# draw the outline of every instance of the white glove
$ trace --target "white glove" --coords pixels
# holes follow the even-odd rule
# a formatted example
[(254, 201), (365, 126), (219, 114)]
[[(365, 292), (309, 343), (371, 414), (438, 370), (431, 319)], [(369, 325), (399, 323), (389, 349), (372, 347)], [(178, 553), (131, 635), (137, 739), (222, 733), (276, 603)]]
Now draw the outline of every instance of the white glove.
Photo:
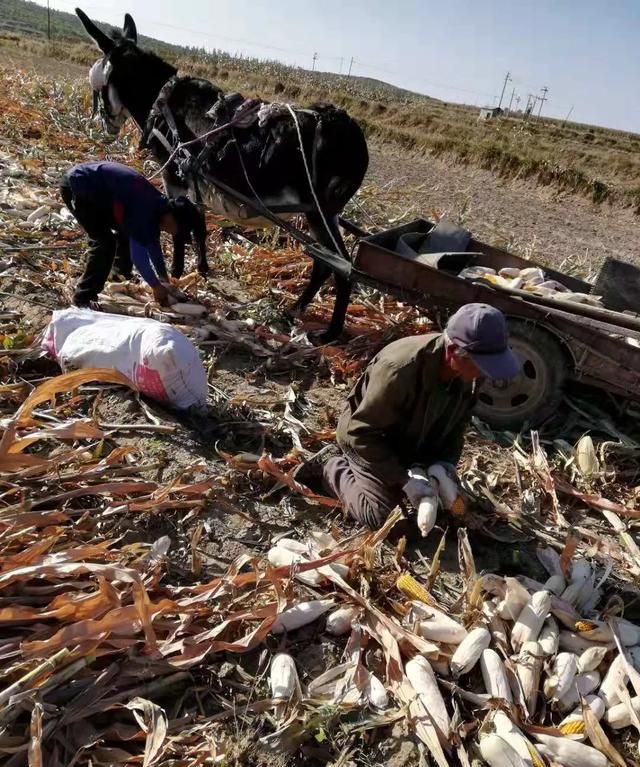
[(427, 497), (435, 497), (437, 492), (429, 478), (425, 474), (424, 470), (417, 467), (409, 470), (407, 474), (409, 478), (403, 487), (403, 491), (413, 507), (417, 510), (421, 499)]

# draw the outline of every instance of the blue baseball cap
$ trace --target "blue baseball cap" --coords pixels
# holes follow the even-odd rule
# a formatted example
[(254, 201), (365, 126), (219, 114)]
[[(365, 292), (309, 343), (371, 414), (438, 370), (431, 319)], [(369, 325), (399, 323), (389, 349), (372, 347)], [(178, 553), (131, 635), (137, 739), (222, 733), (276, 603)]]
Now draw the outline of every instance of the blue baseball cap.
[(481, 371), (485, 377), (496, 380), (515, 378), (521, 371), (521, 364), (509, 346), (507, 325), (503, 312), (489, 305), (478, 303), (463, 305), (449, 320), (445, 329), (446, 338), (469, 356)]

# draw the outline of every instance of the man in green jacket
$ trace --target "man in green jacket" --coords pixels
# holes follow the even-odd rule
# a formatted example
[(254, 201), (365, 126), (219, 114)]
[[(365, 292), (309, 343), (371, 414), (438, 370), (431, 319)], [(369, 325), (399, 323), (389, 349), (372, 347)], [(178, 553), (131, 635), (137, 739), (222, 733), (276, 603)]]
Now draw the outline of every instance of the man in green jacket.
[(389, 344), (371, 362), (349, 395), (337, 427), (337, 441), (342, 451), (341, 455), (328, 461), (323, 470), (323, 482), (343, 504), (346, 511), (359, 522), (372, 528), (381, 526), (392, 509), (406, 496), (415, 508), (422, 497), (435, 495), (430, 481), (412, 476), (411, 468), (440, 463), (453, 472), (462, 452), (465, 434), (476, 399), (477, 380), (481, 378), (508, 379), (519, 375), (520, 364), (508, 345), (508, 335), (504, 315), (498, 310), (486, 304), (467, 304), (452, 316), (443, 332), (404, 338)]

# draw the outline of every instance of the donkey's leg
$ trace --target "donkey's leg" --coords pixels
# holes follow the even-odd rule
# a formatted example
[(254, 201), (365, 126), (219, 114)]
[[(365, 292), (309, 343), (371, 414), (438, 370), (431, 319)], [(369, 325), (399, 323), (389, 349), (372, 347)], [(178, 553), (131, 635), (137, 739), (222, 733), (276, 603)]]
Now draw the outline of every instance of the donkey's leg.
[[(339, 337), (343, 328), (352, 288), (351, 281), (335, 273), (336, 291), (336, 299), (330, 324), (326, 332), (321, 336), (321, 340), (326, 343), (330, 343)], [(337, 216), (326, 217), (326, 221), (330, 230), (330, 234), (324, 222), (318, 213), (309, 213), (307, 217), (311, 231), (320, 244), (335, 252), (337, 244), (342, 256), (349, 262), (348, 251), (339, 229)], [(322, 264), (327, 273), (313, 294), (314, 296), (331, 272), (330, 268)], [(315, 261), (313, 266), (320, 263)]]
[(294, 305), (285, 313), (290, 320), (300, 316), (316, 295), (321, 287), (331, 274), (330, 268), (321, 262), (314, 260), (311, 274), (309, 282), (301, 295)]
[[(170, 164), (162, 173), (162, 180), (166, 196), (172, 199), (182, 196), (188, 196), (189, 190), (176, 175), (173, 171)], [(181, 234), (173, 237), (173, 258), (172, 263), (171, 276), (175, 278), (180, 278), (184, 272), (184, 259), (186, 242), (184, 238)]]

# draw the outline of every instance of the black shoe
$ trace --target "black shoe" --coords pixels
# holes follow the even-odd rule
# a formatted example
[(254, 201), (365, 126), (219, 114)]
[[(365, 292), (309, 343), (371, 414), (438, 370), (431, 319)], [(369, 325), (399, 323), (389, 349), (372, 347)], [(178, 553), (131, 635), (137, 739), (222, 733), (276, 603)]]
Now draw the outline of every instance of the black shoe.
[(324, 484), (324, 464), (312, 461), (313, 462), (304, 462), (294, 469), (292, 476), (296, 481), (304, 485), (317, 494), (327, 494), (327, 489)]

